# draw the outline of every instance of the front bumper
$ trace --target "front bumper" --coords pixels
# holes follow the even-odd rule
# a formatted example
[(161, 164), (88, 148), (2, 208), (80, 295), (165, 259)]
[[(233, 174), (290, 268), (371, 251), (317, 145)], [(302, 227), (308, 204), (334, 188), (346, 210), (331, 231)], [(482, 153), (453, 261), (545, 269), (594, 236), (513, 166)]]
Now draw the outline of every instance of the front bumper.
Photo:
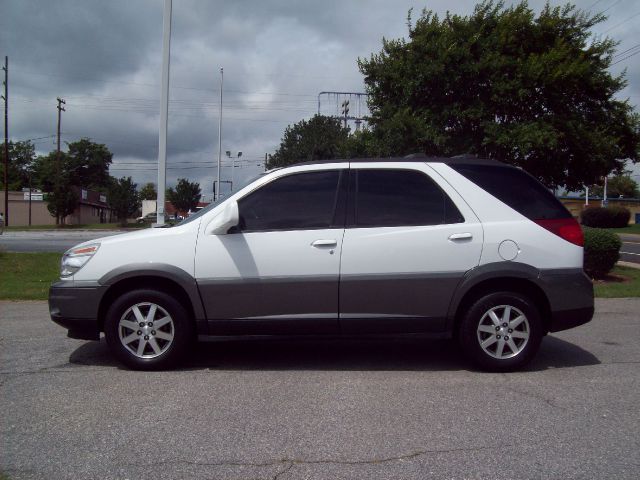
[(589, 277), (581, 269), (572, 271), (542, 271), (539, 280), (549, 302), (551, 317), (549, 327), (551, 333), (576, 327), (591, 321), (594, 313), (594, 303), (593, 284)]
[(98, 318), (98, 309), (103, 295), (105, 291), (105, 287), (98, 285), (90, 285), (76, 286), (71, 282), (60, 281), (52, 285), (49, 292), (49, 308), (52, 321), (68, 329), (68, 337), (72, 338), (92, 340), (100, 340), (100, 328)]

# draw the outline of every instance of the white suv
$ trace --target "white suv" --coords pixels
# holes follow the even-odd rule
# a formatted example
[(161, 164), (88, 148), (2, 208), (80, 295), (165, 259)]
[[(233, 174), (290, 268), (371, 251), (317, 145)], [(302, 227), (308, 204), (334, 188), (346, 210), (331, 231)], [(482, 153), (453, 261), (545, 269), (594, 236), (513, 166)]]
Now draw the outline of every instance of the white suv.
[(197, 335), (281, 334), (381, 334), (414, 333), (440, 338), (456, 337), (468, 357), (483, 370), (506, 371), (521, 367), (535, 355), (544, 334), (580, 325), (593, 318), (593, 286), (583, 271), (583, 236), (579, 225), (547, 189), (525, 172), (498, 162), (468, 158), (420, 158), (350, 160), (307, 163), (267, 172), (230, 197), (207, 207), (174, 227), (134, 232), (85, 243), (66, 252), (62, 260), (61, 279), (51, 287), (49, 301), (52, 320), (68, 329), (69, 337), (98, 340), (103, 331), (111, 350), (124, 364), (137, 369), (167, 368), (181, 358)]

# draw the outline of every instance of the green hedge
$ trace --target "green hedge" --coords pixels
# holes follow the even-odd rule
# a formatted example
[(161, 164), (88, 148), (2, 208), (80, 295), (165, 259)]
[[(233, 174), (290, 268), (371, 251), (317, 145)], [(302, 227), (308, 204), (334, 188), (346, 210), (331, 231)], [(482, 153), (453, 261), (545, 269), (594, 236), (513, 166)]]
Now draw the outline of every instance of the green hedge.
[(584, 269), (587, 274), (593, 278), (601, 278), (610, 272), (619, 258), (619, 253), (622, 243), (618, 235), (609, 231), (597, 228), (583, 227), (584, 237)]
[(582, 212), (581, 219), (582, 224), (589, 227), (598, 228), (623, 228), (627, 226), (629, 222), (631, 214), (629, 210), (623, 207), (614, 206), (605, 208), (597, 207), (588, 208)]

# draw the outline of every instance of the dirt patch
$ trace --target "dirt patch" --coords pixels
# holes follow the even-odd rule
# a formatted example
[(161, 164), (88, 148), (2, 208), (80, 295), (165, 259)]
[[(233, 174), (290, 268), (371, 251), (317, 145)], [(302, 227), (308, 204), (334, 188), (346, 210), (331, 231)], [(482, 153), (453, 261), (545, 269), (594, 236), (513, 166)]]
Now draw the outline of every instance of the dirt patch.
[(595, 285), (617, 284), (622, 283), (629, 283), (631, 280), (631, 278), (623, 275), (617, 274), (609, 274), (599, 279), (593, 279), (594, 286)]

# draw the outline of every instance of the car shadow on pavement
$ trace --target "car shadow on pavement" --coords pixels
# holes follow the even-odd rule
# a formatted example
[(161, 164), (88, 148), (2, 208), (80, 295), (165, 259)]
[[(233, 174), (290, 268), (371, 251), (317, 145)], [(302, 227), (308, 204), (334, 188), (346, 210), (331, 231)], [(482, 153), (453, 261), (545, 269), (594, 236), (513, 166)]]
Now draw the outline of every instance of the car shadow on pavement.
[[(444, 340), (432, 340), (408, 336), (388, 337), (331, 338), (287, 337), (244, 337), (207, 339), (198, 343), (179, 369), (186, 370), (285, 370), (406, 371), (438, 371), (473, 370), (463, 358), (455, 342)], [(564, 368), (600, 364), (599, 360), (591, 353), (571, 343), (549, 335), (544, 339), (539, 352), (535, 359), (526, 367), (525, 371), (541, 371), (552, 368)], [(77, 365), (110, 366), (123, 368), (110, 353), (104, 338), (99, 342), (87, 342), (71, 353), (70, 362)]]

